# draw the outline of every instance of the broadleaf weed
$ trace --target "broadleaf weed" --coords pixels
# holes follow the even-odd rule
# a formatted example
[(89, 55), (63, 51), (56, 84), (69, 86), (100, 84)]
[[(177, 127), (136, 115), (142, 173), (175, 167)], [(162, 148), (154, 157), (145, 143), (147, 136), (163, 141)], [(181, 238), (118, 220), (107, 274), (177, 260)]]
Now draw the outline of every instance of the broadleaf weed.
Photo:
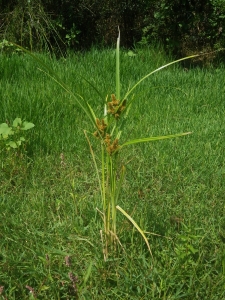
[(20, 118), (15, 118), (11, 127), (8, 123), (4, 123), (0, 124), (0, 145), (8, 150), (10, 150), (10, 148), (16, 149), (21, 146), (24, 141), (25, 143), (25, 139), (21, 132), (26, 131), (34, 127), (34, 124), (30, 122), (20, 120), (22, 119)]
[[(0, 152), (2, 177), (6, 178), (6, 183), (15, 186), (15, 178), (17, 173), (21, 180), (24, 176), (26, 168), (24, 164), (27, 160), (27, 155), (25, 145), (26, 147), (26, 139), (23, 132), (29, 130), (34, 127), (33, 123), (21, 120), (21, 118), (15, 118), (11, 126), (8, 122), (0, 124)], [(22, 172), (23, 176), (20, 176)]]

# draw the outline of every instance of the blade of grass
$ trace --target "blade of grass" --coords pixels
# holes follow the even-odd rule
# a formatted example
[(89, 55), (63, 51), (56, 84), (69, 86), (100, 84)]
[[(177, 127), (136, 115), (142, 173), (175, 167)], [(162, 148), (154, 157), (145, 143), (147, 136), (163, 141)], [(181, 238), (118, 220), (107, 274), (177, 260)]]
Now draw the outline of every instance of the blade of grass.
[(139, 232), (142, 236), (147, 246), (149, 251), (152, 258), (153, 260), (153, 257), (151, 249), (147, 239), (144, 233), (144, 232), (137, 224), (130, 215), (125, 212), (118, 204), (116, 207), (120, 212), (122, 212), (123, 215), (129, 219), (129, 220)]
[(87, 135), (87, 131), (85, 130), (84, 129), (84, 133), (89, 145), (90, 150), (94, 164), (96, 172), (96, 173), (98, 180), (101, 193), (101, 197), (103, 197), (102, 192), (102, 190), (101, 186), (102, 188), (100, 177), (99, 175), (97, 163), (95, 157), (94, 151), (93, 151), (91, 143)]
[(119, 34), (118, 32), (118, 36), (117, 40), (116, 55), (116, 96), (119, 101), (120, 99), (120, 59), (119, 57), (120, 53), (119, 55), (120, 41), (120, 31), (118, 27)]
[(124, 98), (126, 99), (129, 95), (140, 83), (153, 74), (167, 67), (182, 61), (196, 57), (201, 56), (198, 54), (194, 55), (193, 55), (179, 59), (162, 66), (156, 69), (140, 79), (126, 94)]
[(185, 132), (187, 133), (176, 134), (164, 136), (150, 137), (137, 139), (131, 140), (126, 142), (120, 146), (120, 149), (124, 147), (124, 146), (140, 143), (148, 142), (152, 141), (156, 141), (161, 140), (174, 138), (187, 135), (191, 134), (191, 132)]

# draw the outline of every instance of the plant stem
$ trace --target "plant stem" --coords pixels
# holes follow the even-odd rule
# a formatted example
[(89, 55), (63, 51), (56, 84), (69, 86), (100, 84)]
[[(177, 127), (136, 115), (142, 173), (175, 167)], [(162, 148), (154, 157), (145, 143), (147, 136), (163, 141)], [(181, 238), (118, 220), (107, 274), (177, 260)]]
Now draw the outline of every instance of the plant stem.
[(119, 101), (120, 99), (120, 63), (119, 56), (120, 40), (120, 29), (119, 32), (117, 40), (116, 55), (116, 96)]

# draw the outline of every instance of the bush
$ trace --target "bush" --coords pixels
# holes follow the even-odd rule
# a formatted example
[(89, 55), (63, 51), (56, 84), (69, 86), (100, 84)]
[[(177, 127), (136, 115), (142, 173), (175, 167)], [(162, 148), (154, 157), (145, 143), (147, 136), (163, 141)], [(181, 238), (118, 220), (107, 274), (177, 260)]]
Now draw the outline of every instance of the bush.
[[(111, 46), (117, 38), (118, 26), (120, 26), (122, 46), (131, 47), (137, 42), (144, 44), (148, 44), (156, 41), (161, 43), (171, 52), (179, 57), (188, 55), (202, 51), (207, 52), (218, 49), (225, 46), (225, 4), (224, 0), (163, 0), (159, 1), (155, 0), (125, 0), (121, 1), (111, 0), (78, 0), (74, 1), (64, 0), (51, 0), (45, 1), (39, 0), (35, 1), (31, 0), (12, 0), (8, 1), (2, 1), (1, 6), (2, 12), (0, 20), (1, 37), (32, 49), (38, 50), (55, 48), (57, 46), (75, 49), (86, 49), (94, 45)], [(213, 58), (212, 54), (209, 58)]]
[(10, 0), (6, 4), (2, 3), (1, 7), (2, 11), (1, 18), (1, 22), (3, 30), (1, 34), (3, 39), (15, 42), (30, 49), (42, 49), (57, 44), (62, 45), (62, 41), (67, 47), (74, 48), (88, 48), (94, 44), (100, 44), (106, 46), (112, 45), (117, 38), (118, 30), (118, 26), (120, 27), (123, 46), (132, 46), (135, 41), (140, 40), (145, 1), (126, 0), (126, 1), (101, 0), (97, 1), (89, 0), (80, 0), (74, 1), (62, 0), (52, 1), (54, 0), (44, 1), (20, 0), (14, 1)]
[(208, 52), (219, 49), (225, 46), (225, 34), (223, 30), (225, 27), (225, 2), (222, 0), (210, 0), (206, 1), (198, 0), (193, 1), (191, 0), (163, 0), (159, 2), (155, 2), (154, 11), (150, 10), (144, 21), (145, 25), (143, 29), (143, 34), (141, 43), (148, 43), (154, 40), (160, 40), (166, 47), (168, 49), (177, 55), (182, 56), (189, 55), (193, 53), (197, 53), (201, 51)]

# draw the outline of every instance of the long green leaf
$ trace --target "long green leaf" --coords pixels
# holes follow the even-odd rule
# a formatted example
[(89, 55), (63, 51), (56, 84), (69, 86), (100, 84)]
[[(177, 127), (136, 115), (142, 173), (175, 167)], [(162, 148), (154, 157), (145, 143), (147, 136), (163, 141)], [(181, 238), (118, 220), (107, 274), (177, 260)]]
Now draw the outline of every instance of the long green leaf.
[(186, 135), (191, 134), (191, 132), (185, 132), (187, 133), (176, 134), (164, 136), (150, 137), (137, 139), (131, 140), (126, 142), (120, 146), (120, 149), (125, 146), (134, 144), (147, 142), (160, 140), (169, 139), (181, 136), (185, 136)]
[(93, 83), (82, 76), (81, 77), (82, 79), (90, 85), (93, 89), (94, 90), (95, 90), (98, 95), (99, 95), (103, 102), (104, 105), (105, 101), (105, 98), (95, 85)]
[(124, 181), (125, 176), (125, 172), (126, 170), (124, 165), (123, 164), (120, 174), (120, 180), (119, 178), (118, 184), (116, 188), (117, 188), (115, 197), (116, 201), (117, 204), (118, 200), (120, 193), (122, 185)]
[(147, 239), (144, 233), (144, 232), (137, 224), (130, 215), (125, 212), (118, 204), (116, 207), (119, 211), (123, 213), (123, 215), (127, 217), (127, 219), (131, 220), (130, 221), (139, 232), (142, 236), (145, 241), (146, 244), (149, 250), (150, 254), (153, 260), (153, 257), (151, 249)]
[(120, 30), (118, 29), (119, 31), (117, 40), (116, 55), (116, 95), (117, 99), (121, 100), (120, 99), (120, 56), (119, 52), (120, 44)]
[(126, 94), (124, 98), (126, 99), (129, 95), (140, 83), (153, 74), (169, 66), (179, 62), (182, 61), (196, 57), (200, 56), (200, 54), (195, 54), (197, 55), (193, 55), (179, 59), (162, 66), (156, 69), (145, 76), (138, 81)]
[[(52, 79), (60, 86), (70, 95), (74, 98), (76, 102), (85, 113), (87, 116), (92, 122), (93, 123), (92, 115), (90, 113), (89, 115), (89, 110), (90, 106), (88, 106), (88, 104), (81, 95), (72, 92), (60, 78), (58, 78), (57, 74), (53, 72), (50, 68), (49, 71), (49, 73), (44, 70), (40, 69), (39, 70), (43, 72), (49, 77)], [(45, 67), (48, 68), (48, 66)], [(80, 98), (81, 100), (81, 101), (79, 100)], [(44, 62), (43, 64), (45, 65)], [(94, 124), (95, 126), (95, 121)], [(38, 61), (40, 61), (39, 59)], [(53, 74), (50, 74), (51, 73)]]
[(76, 102), (85, 113), (87, 116), (91, 121), (94, 126), (96, 126), (95, 121), (94, 119), (93, 121), (93, 115), (91, 114), (90, 107), (81, 95), (77, 94), (72, 92), (68, 86), (63, 82), (57, 74), (57, 73), (52, 70), (46, 63), (31, 52), (24, 48), (19, 45), (12, 43), (12, 44), (20, 49), (26, 53), (34, 59), (39, 65), (43, 67), (43, 71), (41, 68), (40, 71), (44, 72), (47, 76), (54, 80), (57, 84), (63, 88), (67, 93), (73, 97)]
[(94, 126), (97, 127), (96, 122), (97, 117), (96, 116), (92, 108), (89, 104), (88, 102), (87, 105), (87, 106), (89, 110), (91, 120)]
[(87, 132), (88, 131), (84, 130), (84, 133), (89, 145), (90, 151), (93, 161), (96, 173), (96, 175), (98, 179), (99, 186), (101, 194), (102, 199), (103, 198), (102, 189), (101, 179), (100, 178), (97, 164), (94, 152), (92, 148), (92, 146), (87, 134)]

